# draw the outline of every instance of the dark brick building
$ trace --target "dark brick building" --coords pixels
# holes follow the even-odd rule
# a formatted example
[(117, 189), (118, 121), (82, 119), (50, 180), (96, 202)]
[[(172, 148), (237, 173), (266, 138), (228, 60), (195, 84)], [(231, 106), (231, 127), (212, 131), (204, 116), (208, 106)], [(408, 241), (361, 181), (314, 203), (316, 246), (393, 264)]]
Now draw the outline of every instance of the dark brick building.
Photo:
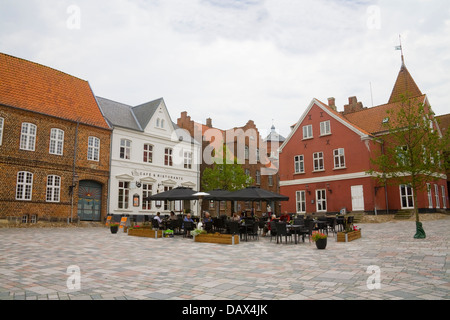
[(45, 66), (15, 57), (0, 53), (0, 217), (30, 222), (38, 220), (56, 221), (79, 220), (99, 221), (107, 215), (107, 196), (110, 159), (110, 141), (111, 131), (102, 114), (88, 82)]
[[(278, 193), (278, 164), (270, 153), (271, 147), (275, 149), (274, 144), (278, 145), (278, 141), (273, 140), (266, 142), (261, 136), (253, 120), (249, 120), (244, 126), (236, 127), (226, 130), (219, 129), (212, 126), (212, 119), (208, 118), (205, 124), (194, 122), (186, 111), (181, 113), (181, 117), (177, 119), (177, 125), (181, 128), (186, 129), (196, 141), (202, 142), (202, 162), (200, 168), (200, 174), (203, 178), (203, 173), (206, 168), (212, 166), (207, 159), (213, 146), (217, 151), (222, 144), (226, 144), (227, 148), (232, 151), (234, 156), (236, 156), (244, 171), (247, 175), (253, 178), (254, 185), (266, 190)], [(234, 202), (232, 207), (229, 202), (226, 206), (224, 200), (220, 203), (211, 201), (210, 203), (203, 202), (203, 210), (209, 210), (214, 217), (216, 214), (225, 214), (229, 215), (233, 212), (240, 212), (245, 211), (249, 214), (253, 207), (256, 215), (260, 216), (266, 213), (268, 204), (273, 212), (279, 213), (279, 203), (261, 201), (252, 203), (248, 201), (247, 202), (239, 201)], [(201, 190), (205, 191), (202, 184)]]

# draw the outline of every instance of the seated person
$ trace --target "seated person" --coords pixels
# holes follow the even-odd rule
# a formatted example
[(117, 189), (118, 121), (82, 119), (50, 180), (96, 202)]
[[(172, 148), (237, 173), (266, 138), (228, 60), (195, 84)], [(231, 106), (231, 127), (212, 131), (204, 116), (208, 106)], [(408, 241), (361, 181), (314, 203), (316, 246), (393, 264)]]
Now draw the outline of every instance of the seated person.
[(270, 219), (264, 227), (262, 237), (266, 236), (267, 232), (269, 232), (271, 229), (270, 222), (272, 221), (276, 221), (277, 219), (275, 214), (272, 214), (271, 218)]
[(177, 218), (174, 212), (172, 210), (170, 213), (169, 220), (177, 220)]
[(230, 220), (235, 221), (239, 222), (241, 219), (241, 218), (237, 213), (234, 213), (232, 219)]
[[(192, 218), (191, 217), (190, 213), (188, 213), (185, 217), (183, 221), (186, 222), (192, 222), (193, 226), (194, 229), (195, 227), (194, 222)], [(185, 232), (188, 233), (186, 234), (190, 236), (190, 229), (189, 231), (188, 229), (189, 232)], [(184, 229), (184, 222), (182, 228)]]
[(211, 217), (209, 212), (207, 211), (204, 212), (203, 224), (205, 224), (207, 222), (211, 222), (213, 221)]
[(160, 217), (160, 212), (157, 212), (157, 215), (153, 218), (158, 221), (159, 225), (160, 224), (162, 223), (162, 219)]
[(286, 211), (285, 212), (284, 214), (280, 216), (280, 221), (282, 221), (288, 223), (290, 221), (290, 217)]

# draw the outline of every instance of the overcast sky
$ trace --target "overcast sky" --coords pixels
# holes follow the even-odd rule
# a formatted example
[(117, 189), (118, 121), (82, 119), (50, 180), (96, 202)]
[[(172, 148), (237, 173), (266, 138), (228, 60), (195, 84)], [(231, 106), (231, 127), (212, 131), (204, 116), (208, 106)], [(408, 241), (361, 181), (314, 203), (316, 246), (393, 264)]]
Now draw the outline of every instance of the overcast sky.
[(49, 66), (88, 81), (96, 95), (131, 105), (136, 105), (163, 97), (174, 122), (184, 110), (196, 121), (204, 123), (211, 116), (214, 126), (225, 129), (244, 125), (249, 119), (253, 119), (264, 137), (273, 123), (285, 137), (314, 97), (326, 103), (328, 97), (335, 97), (339, 112), (350, 96), (355, 96), (368, 107), (387, 103), (401, 65), (400, 52), (395, 50), (401, 36), (406, 65), (422, 92), (426, 93), (436, 114), (449, 114), (450, 88), (450, 6), (448, 0), (314, 0), (102, 0), (0, 0), (0, 51), (5, 53)]

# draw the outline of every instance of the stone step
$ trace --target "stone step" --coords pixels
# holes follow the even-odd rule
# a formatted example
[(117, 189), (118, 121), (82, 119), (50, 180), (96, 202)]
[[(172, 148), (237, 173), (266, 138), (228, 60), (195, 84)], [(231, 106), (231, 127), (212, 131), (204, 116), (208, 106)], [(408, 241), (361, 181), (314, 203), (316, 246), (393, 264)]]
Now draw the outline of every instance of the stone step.
[(394, 215), (394, 219), (399, 220), (406, 220), (412, 217), (413, 213), (412, 211), (399, 211)]

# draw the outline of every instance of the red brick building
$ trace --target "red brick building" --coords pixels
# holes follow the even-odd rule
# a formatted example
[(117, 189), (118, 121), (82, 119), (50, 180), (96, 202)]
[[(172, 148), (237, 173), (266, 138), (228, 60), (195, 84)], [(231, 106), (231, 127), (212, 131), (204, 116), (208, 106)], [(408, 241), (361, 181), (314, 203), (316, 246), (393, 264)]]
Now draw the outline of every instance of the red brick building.
[(109, 169), (111, 130), (100, 111), (95, 97), (88, 82), (51, 68), (6, 54), (0, 53), (0, 214), (0, 218), (15, 219), (25, 221), (47, 220), (54, 221), (80, 220), (99, 221), (106, 216)]
[[(342, 112), (338, 112), (333, 98), (328, 99), (328, 105), (314, 98), (280, 148), (280, 193), (290, 197), (290, 201), (282, 203), (282, 210), (294, 213), (337, 213), (345, 209), (346, 212), (391, 213), (404, 209), (412, 209), (412, 189), (406, 185), (379, 185), (377, 181), (366, 173), (372, 166), (370, 159), (382, 148), (375, 138), (386, 133), (382, 125), (388, 109), (395, 110), (401, 106), (400, 96), (408, 91), (411, 98), (430, 106), (426, 95), (422, 94), (403, 63), (388, 104), (366, 108), (352, 96)], [(420, 212), (431, 212), (448, 208), (448, 194), (445, 173), (438, 181), (430, 181), (428, 191), (418, 194), (418, 205)], [(432, 123), (437, 129), (437, 122)]]
[[(212, 119), (208, 118), (205, 125), (194, 121), (183, 111), (177, 121), (178, 127), (185, 129), (198, 141), (202, 141), (202, 162), (200, 168), (200, 176), (203, 177), (203, 171), (208, 167), (212, 167), (212, 163), (209, 163), (208, 158), (213, 147), (217, 150), (225, 143), (229, 151), (230, 149), (236, 157), (247, 175), (253, 178), (254, 185), (269, 191), (278, 192), (278, 169), (270, 156), (267, 156), (268, 148), (266, 142), (260, 135), (259, 131), (254, 122), (250, 119), (243, 127), (236, 127), (226, 130), (219, 129), (212, 126)], [(232, 209), (229, 203), (226, 208), (224, 202), (220, 203), (212, 202), (203, 204), (203, 210), (210, 210), (214, 216), (216, 212), (230, 215), (231, 211), (238, 212), (245, 211), (249, 213), (253, 206), (256, 215), (260, 216), (267, 211), (267, 205), (269, 205), (273, 211), (279, 212), (278, 205), (272, 202), (267, 203), (263, 201), (254, 203), (248, 202), (239, 202), (235, 201)], [(205, 191), (202, 185), (201, 190)], [(271, 141), (274, 145), (276, 141)]]

